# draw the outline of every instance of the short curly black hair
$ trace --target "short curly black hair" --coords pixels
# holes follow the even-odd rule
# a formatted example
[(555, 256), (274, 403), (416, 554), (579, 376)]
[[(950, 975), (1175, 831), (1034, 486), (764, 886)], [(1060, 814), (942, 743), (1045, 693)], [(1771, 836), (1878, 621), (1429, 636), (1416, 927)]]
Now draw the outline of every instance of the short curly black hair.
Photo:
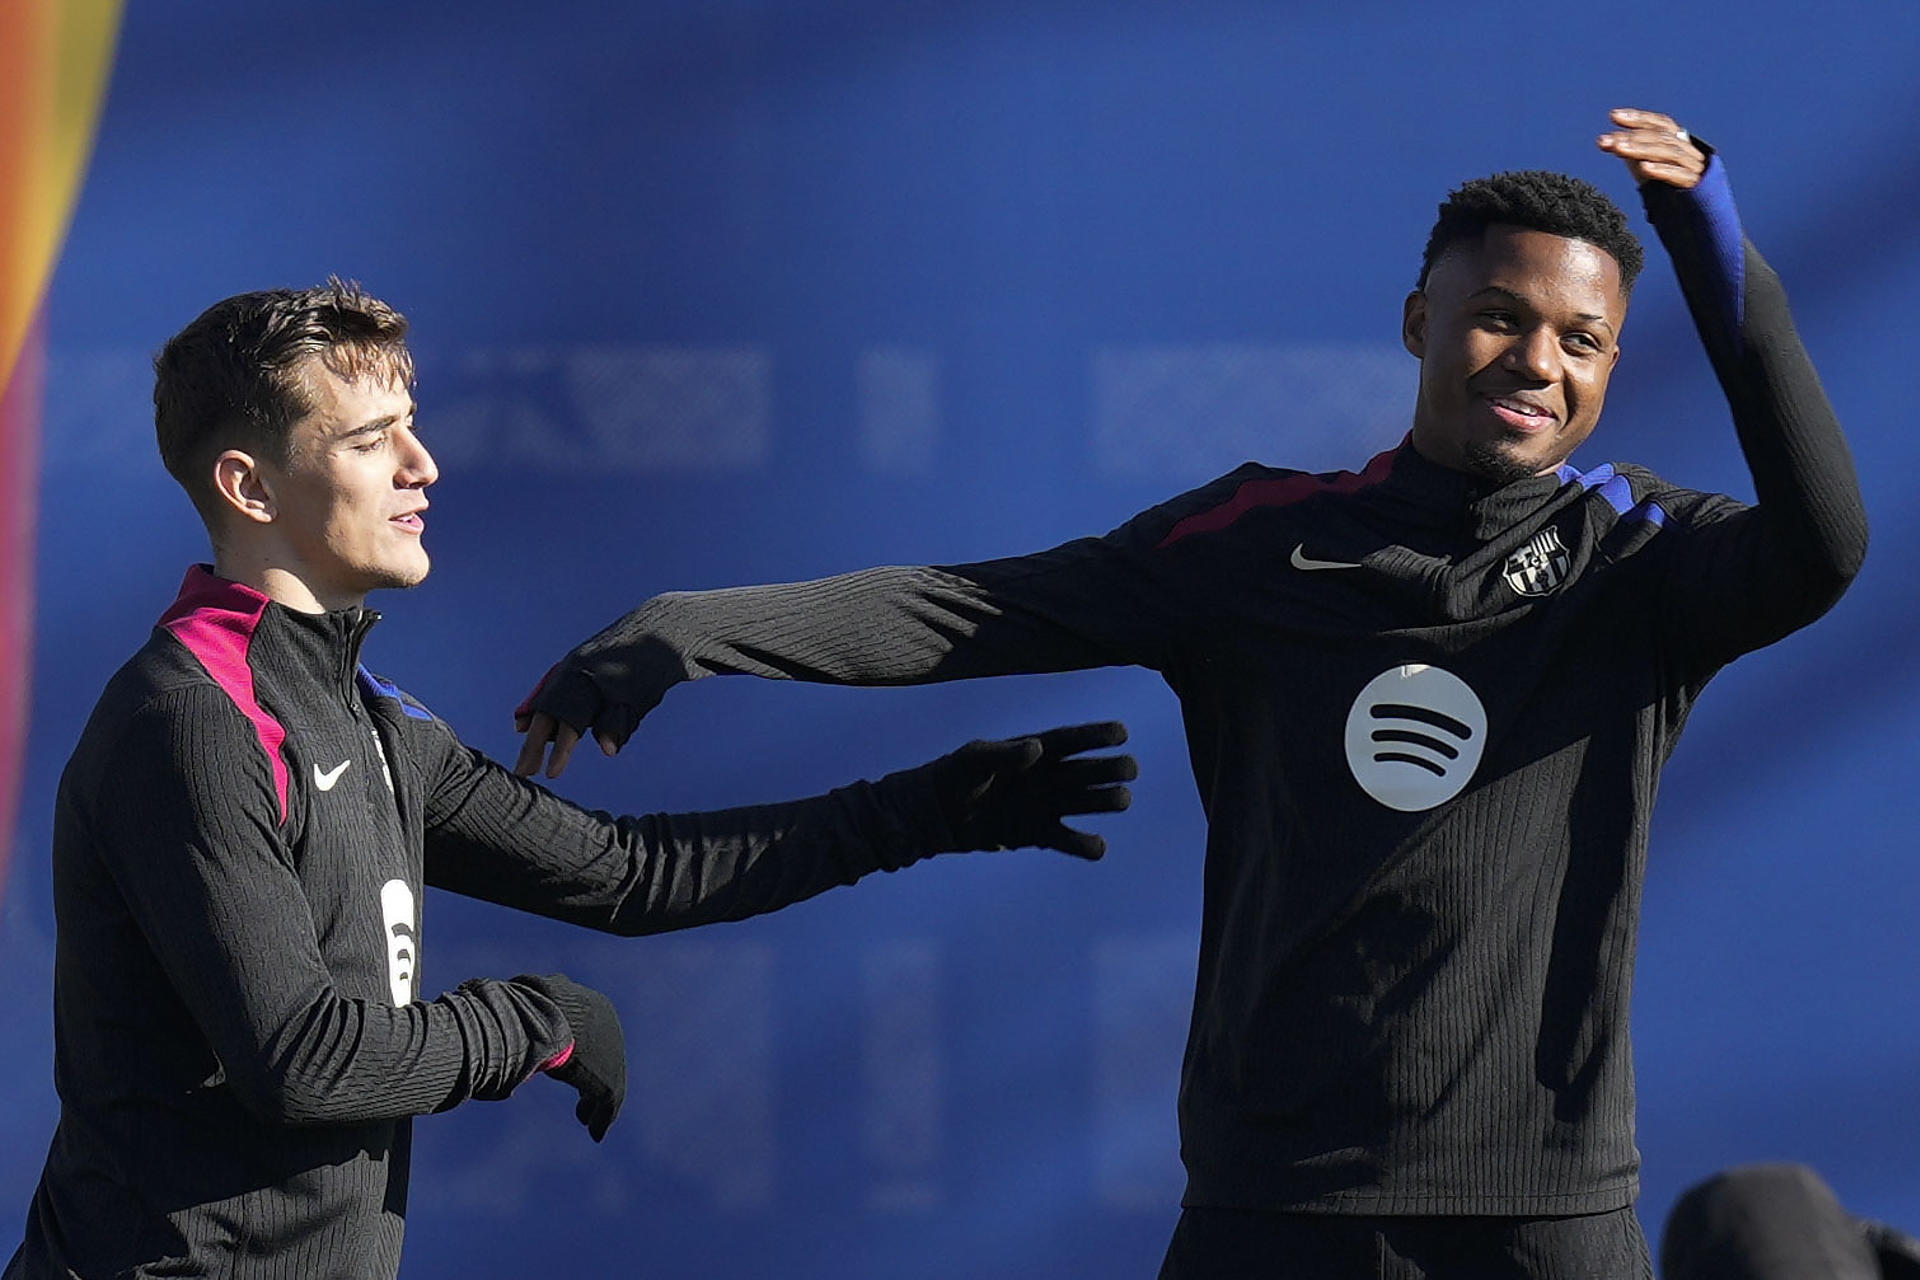
[(1478, 242), (1488, 226), (1499, 223), (1587, 241), (1611, 255), (1619, 266), (1623, 294), (1629, 293), (1644, 261), (1643, 249), (1619, 207), (1600, 190), (1582, 179), (1551, 170), (1506, 171), (1464, 183), (1442, 203), (1425, 249), (1417, 288), (1425, 288), (1431, 269), (1449, 248), (1464, 241)]

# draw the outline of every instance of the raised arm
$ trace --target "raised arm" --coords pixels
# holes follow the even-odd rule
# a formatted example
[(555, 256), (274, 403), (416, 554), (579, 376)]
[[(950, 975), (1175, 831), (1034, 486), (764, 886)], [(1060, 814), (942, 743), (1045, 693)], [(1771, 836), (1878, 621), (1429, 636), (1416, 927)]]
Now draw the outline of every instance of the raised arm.
[(1860, 568), (1867, 545), (1867, 522), (1850, 450), (1792, 319), (1780, 280), (1744, 235), (1721, 157), (1662, 114), (1621, 110), (1613, 115), (1620, 129), (1601, 138), (1600, 146), (1627, 161), (1640, 185), (1647, 212), (1673, 262), (1681, 287), (1728, 404), (1756, 488), (1756, 505), (1720, 501), (1700, 509), (1667, 533), (1671, 566), (1665, 585), (1683, 669), (1695, 677), (1814, 620), (1834, 604)]

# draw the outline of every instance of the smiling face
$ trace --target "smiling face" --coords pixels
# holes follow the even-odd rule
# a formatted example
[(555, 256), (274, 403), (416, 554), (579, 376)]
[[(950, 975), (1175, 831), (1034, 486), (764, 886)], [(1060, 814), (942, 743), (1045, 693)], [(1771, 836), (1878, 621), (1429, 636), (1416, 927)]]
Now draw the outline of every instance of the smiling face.
[(278, 567), (303, 585), (320, 607), (332, 609), (359, 604), (370, 589), (413, 586), (426, 577), (430, 563), (422, 542), (427, 487), (437, 480), (437, 466), (414, 432), (414, 400), (403, 380), (378, 371), (345, 380), (315, 355), (296, 371), (311, 409), (289, 431), (284, 464), (268, 459), (257, 462), (261, 485), (270, 501), (270, 519), (262, 523), (272, 530)]
[(1599, 419), (1627, 307), (1619, 265), (1609, 253), (1586, 241), (1502, 224), (1489, 225), (1479, 243), (1462, 242), (1435, 261), (1423, 287), (1407, 297), (1402, 340), (1422, 364), (1412, 436), (1414, 447), (1432, 462), (1502, 483), (1555, 470), (1588, 437)]

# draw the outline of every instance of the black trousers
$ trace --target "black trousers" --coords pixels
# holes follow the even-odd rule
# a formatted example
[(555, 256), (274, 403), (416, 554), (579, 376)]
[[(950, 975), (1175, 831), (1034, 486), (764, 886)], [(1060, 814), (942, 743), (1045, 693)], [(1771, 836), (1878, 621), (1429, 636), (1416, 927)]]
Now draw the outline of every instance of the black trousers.
[(1648, 1244), (1631, 1207), (1607, 1213), (1569, 1217), (1380, 1217), (1190, 1208), (1183, 1210), (1159, 1276), (1163, 1280), (1653, 1280)]

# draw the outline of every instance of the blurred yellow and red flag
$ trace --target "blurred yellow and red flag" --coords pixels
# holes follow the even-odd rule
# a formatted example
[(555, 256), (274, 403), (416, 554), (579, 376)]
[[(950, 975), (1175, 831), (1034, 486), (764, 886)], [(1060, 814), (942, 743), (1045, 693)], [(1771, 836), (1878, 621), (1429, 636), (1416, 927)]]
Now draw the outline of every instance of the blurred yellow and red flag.
[(79, 192), (107, 84), (121, 13), (121, 0), (0, 0), (0, 887), (4, 886), (16, 816), (29, 688), (35, 506), (45, 333), (39, 322), (45, 292)]

